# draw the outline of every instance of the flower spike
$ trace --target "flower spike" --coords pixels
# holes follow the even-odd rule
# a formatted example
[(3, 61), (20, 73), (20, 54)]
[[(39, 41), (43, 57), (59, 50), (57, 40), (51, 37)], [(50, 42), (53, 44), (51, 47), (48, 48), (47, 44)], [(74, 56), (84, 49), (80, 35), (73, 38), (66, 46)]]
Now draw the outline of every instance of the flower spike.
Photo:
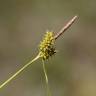
[(48, 58), (56, 53), (54, 44), (55, 42), (54, 36), (53, 32), (51, 32), (47, 31), (42, 42), (40, 43), (39, 48), (40, 56), (43, 60), (50, 59)]

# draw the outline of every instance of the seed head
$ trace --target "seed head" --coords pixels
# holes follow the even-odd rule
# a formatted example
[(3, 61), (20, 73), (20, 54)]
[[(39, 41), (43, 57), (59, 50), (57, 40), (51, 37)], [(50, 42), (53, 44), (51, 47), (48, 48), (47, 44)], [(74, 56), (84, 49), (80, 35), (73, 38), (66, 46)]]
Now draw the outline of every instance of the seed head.
[(42, 42), (40, 43), (39, 47), (40, 57), (44, 60), (48, 59), (48, 58), (56, 53), (54, 45), (54, 41), (55, 41), (54, 37), (53, 32), (51, 32), (47, 31)]

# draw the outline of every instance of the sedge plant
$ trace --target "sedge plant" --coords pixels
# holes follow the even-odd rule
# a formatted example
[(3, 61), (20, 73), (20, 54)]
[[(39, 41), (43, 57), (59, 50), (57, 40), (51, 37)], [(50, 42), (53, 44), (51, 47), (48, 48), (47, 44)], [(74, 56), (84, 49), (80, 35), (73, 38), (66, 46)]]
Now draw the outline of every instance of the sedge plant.
[(77, 16), (74, 16), (60, 31), (55, 35), (54, 36), (53, 32), (49, 31), (47, 31), (43, 39), (40, 43), (39, 46), (39, 51), (37, 56), (26, 64), (21, 68), (14, 74), (8, 79), (3, 83), (0, 85), (0, 89), (1, 89), (11, 81), (17, 77), (15, 76), (17, 76), (24, 70), (29, 66), (33, 64), (33, 62), (34, 62), (40, 58), (42, 59), (42, 63), (45, 79), (47, 91), (47, 96), (51, 96), (51, 94), (49, 86), (48, 78), (45, 66), (45, 61), (50, 58), (50, 57), (56, 53), (55, 44), (56, 41), (58, 37), (59, 37), (72, 25), (77, 18)]

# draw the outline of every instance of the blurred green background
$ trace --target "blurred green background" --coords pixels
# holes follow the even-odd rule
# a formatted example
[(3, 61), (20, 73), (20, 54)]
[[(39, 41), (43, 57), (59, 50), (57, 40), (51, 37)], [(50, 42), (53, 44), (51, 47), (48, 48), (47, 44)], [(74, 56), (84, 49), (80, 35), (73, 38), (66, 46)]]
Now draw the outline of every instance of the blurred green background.
[[(36, 56), (38, 52), (38, 45), (43, 36), (46, 31), (47, 30), (51, 30), (55, 32), (55, 33), (59, 31), (74, 15), (78, 15), (79, 17), (78, 19), (64, 35), (56, 41), (56, 48), (59, 52), (54, 56), (47, 61), (46, 64), (47, 71), (49, 79), (50, 87), (52, 94), (52, 96), (96, 96), (96, 30), (96, 0), (0, 0), (0, 84), (1, 84), (26, 63)], [(37, 60), (39, 61), (34, 62), (32, 66), (29, 67), (18, 76), (12, 81), (3, 88), (0, 91), (0, 96), (47, 96), (46, 94), (44, 74), (42, 68), (42, 64), (41, 60)]]

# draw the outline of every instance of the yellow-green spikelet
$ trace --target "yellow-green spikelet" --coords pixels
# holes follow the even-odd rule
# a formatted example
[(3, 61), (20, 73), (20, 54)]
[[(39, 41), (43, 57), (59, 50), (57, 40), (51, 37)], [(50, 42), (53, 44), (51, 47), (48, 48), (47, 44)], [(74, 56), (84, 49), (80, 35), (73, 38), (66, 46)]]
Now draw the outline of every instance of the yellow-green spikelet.
[(51, 32), (47, 31), (42, 42), (40, 43), (39, 47), (40, 55), (44, 61), (45, 60), (49, 58), (49, 57), (56, 53), (54, 45), (54, 41), (55, 41), (53, 32)]

